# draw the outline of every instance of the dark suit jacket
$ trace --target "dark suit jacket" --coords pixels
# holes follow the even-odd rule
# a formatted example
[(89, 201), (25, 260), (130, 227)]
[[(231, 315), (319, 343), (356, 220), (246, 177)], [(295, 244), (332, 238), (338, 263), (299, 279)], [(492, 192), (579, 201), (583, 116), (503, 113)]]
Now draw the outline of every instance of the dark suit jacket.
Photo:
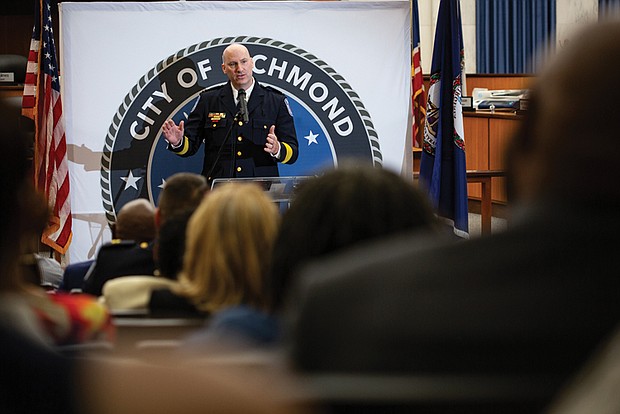
[(31, 413), (68, 414), (80, 412), (76, 398), (83, 392), (76, 359), (66, 358), (44, 346), (31, 340), (3, 323), (0, 323), (0, 341), (2, 348), (0, 355), (0, 388), (0, 412), (14, 414)]
[(292, 357), (296, 366), (302, 371), (428, 374), (503, 374), (549, 376), (557, 379), (550, 388), (555, 389), (580, 365), (620, 320), (620, 240), (617, 236), (620, 226), (616, 211), (572, 211), (570, 206), (559, 203), (529, 214), (528, 218), (493, 236), (432, 246), (428, 239), (405, 236), (372, 245), (308, 267), (302, 274), (302, 281), (291, 301)]
[(101, 296), (103, 286), (107, 281), (120, 276), (139, 275), (154, 275), (156, 267), (153, 255), (153, 244), (144, 242), (139, 243), (129, 240), (114, 240), (101, 246), (94, 264), (85, 277), (83, 288), (83, 292), (97, 296)]
[(206, 318), (209, 314), (199, 310), (185, 297), (175, 294), (169, 289), (156, 289), (151, 292), (151, 294), (148, 305), (150, 316), (161, 318), (165, 317), (172, 318)]
[(90, 268), (94, 262), (94, 260), (88, 260), (86, 261), (73, 263), (68, 265), (65, 269), (63, 273), (63, 279), (58, 290), (70, 292), (75, 289), (82, 290), (85, 276)]
[[(298, 144), (292, 115), (284, 95), (277, 91), (268, 87), (264, 87), (256, 82), (248, 103), (249, 122), (241, 125), (234, 120), (237, 111), (230, 82), (220, 87), (202, 92), (196, 105), (185, 124), (185, 137), (182, 145), (175, 149), (168, 145), (168, 149), (184, 157), (195, 154), (203, 142), (205, 155), (202, 174), (209, 180), (220, 177), (278, 177), (277, 161), (290, 164), (296, 161), (298, 154)], [(281, 144), (281, 152), (278, 161), (264, 150), (267, 135), (272, 124), (276, 126), (275, 133)], [(218, 151), (225, 139), (227, 140), (218, 159)]]

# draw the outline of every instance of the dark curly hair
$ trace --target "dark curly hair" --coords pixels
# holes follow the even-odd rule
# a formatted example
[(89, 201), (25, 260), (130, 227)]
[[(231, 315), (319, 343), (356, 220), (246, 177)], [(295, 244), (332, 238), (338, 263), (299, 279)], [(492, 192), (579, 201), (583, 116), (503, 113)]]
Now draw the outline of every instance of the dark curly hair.
[(304, 181), (298, 188), (289, 209), (285, 212), (275, 247), (270, 286), (270, 293), (274, 310), (280, 307), (294, 271), (306, 262), (344, 249), (360, 243), (412, 229), (437, 227), (438, 223), (427, 198), (413, 183), (386, 169), (348, 161), (334, 169), (324, 171), (321, 175)]

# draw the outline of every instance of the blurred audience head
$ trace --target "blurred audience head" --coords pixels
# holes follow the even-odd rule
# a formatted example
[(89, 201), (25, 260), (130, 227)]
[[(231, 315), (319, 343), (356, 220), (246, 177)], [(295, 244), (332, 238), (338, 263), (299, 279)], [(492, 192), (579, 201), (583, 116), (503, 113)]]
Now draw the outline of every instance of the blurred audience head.
[(159, 228), (167, 218), (184, 211), (188, 210), (192, 211), (195, 210), (208, 190), (207, 181), (202, 175), (188, 172), (181, 172), (173, 175), (167, 179), (159, 197), (156, 215), (156, 223)]
[(176, 280), (178, 275), (182, 268), (183, 258), (185, 247), (185, 240), (187, 224), (193, 212), (187, 209), (187, 211), (175, 214), (164, 221), (159, 229), (159, 233), (157, 242), (158, 246), (158, 252), (157, 256), (159, 275), (172, 280)]
[(179, 277), (181, 284), (181, 293), (190, 298), (199, 309), (211, 312), (216, 311), (226, 306), (244, 304), (260, 308), (265, 308), (264, 282), (271, 260), (271, 254), (280, 219), (276, 205), (259, 187), (253, 184), (229, 183), (217, 188), (209, 193), (191, 217), (187, 227), (186, 244), (182, 271)]
[(140, 198), (130, 201), (123, 205), (117, 216), (116, 222), (112, 228), (114, 238), (125, 240), (133, 240), (137, 242), (148, 242), (154, 239), (156, 234), (155, 221), (155, 209), (149, 201), (143, 198)]
[[(2, 189), (3, 200), (0, 204), (0, 235), (0, 266), (2, 273), (0, 280), (0, 291), (14, 290), (23, 287), (23, 280), (19, 263), (20, 254), (28, 250), (32, 243), (32, 239), (36, 240), (45, 226), (48, 216), (48, 212), (44, 199), (34, 191), (31, 165), (32, 161), (28, 159), (28, 147), (31, 142), (27, 138), (19, 129), (19, 116), (4, 119), (0, 132), (0, 145), (7, 149), (0, 156), (0, 185)], [(6, 113), (11, 110), (4, 101), (0, 99), (0, 113)]]
[[(176, 279), (182, 260), (184, 245), (184, 232), (183, 236), (183, 242), (179, 244), (173, 244), (180, 234), (178, 232), (180, 223), (178, 218), (183, 216), (187, 219), (198, 206), (204, 197), (208, 190), (207, 180), (202, 175), (189, 172), (180, 172), (174, 174), (167, 179), (158, 199), (158, 204), (155, 214), (155, 223), (158, 234), (153, 247), (153, 254), (161, 275), (171, 279)], [(161, 232), (165, 225), (166, 221), (176, 216), (175, 223), (168, 226), (163, 243), (167, 246), (162, 248)], [(178, 258), (173, 257), (174, 254), (179, 254)], [(182, 223), (184, 229), (187, 223)]]
[(428, 200), (414, 185), (395, 173), (385, 169), (346, 161), (335, 169), (327, 169), (320, 175), (302, 182), (297, 190), (290, 207), (284, 215), (275, 247), (272, 274), (270, 280), (270, 291), (274, 307), (278, 309), (290, 283), (291, 273), (308, 261), (333, 253), (365, 241), (413, 229), (437, 229), (438, 224)]
[(620, 84), (617, 78), (617, 68), (620, 63), (620, 22), (603, 22), (590, 26), (574, 37), (537, 78), (532, 88), (529, 108), (519, 130), (510, 143), (507, 152), (508, 188), (511, 203), (535, 200), (554, 200), (576, 204), (615, 208), (620, 207), (620, 187), (616, 184), (620, 179), (620, 141), (618, 137), (617, 115), (619, 111)]

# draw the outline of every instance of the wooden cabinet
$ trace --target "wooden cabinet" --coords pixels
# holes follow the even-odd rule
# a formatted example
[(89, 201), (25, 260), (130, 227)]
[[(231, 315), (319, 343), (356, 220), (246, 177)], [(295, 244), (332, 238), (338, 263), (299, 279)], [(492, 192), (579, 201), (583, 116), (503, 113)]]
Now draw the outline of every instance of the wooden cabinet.
[[(521, 116), (511, 113), (464, 112), (464, 131), (466, 162), (466, 167), (468, 171), (468, 195), (470, 199), (480, 200), (482, 196), (482, 190), (479, 179), (481, 174), (472, 172), (473, 171), (481, 172), (490, 171), (503, 172), (505, 168), (504, 161), (504, 152), (508, 143), (519, 124)], [(491, 177), (491, 198), (493, 203), (500, 204), (507, 204), (507, 198), (504, 177)], [(419, 171), (419, 165), (421, 154), (421, 149), (414, 149), (413, 161), (414, 177)]]
[[(466, 166), (467, 170), (489, 170), (489, 136), (488, 119), (480, 117), (464, 117), (464, 136), (465, 144)], [(481, 198), (481, 193), (480, 186), (476, 184), (468, 184), (468, 196), (471, 198)]]
[[(464, 129), (467, 170), (490, 171), (488, 170), (501, 171), (505, 170), (504, 159), (504, 152), (508, 143), (515, 131), (520, 121), (520, 116), (514, 114), (496, 113), (464, 112)], [(505, 204), (507, 200), (504, 177), (492, 177), (492, 202)], [(470, 198), (481, 198), (480, 186), (473, 184), (468, 184), (468, 193)]]
[[(490, 145), (489, 160), (489, 170), (505, 170), (504, 157), (504, 152), (509, 141), (515, 133), (520, 121), (520, 117), (513, 116), (502, 118), (489, 118), (489, 141)], [(492, 178), (492, 192), (494, 200), (505, 203), (507, 200), (505, 185), (506, 178)]]

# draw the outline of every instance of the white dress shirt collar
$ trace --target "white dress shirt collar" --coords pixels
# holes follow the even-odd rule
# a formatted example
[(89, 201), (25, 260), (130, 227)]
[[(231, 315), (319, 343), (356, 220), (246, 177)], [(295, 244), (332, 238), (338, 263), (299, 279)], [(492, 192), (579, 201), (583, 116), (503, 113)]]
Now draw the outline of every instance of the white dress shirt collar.
[[(255, 81), (253, 77), (252, 79), (252, 84), (249, 88), (245, 90), (246, 94), (246, 101), (249, 101), (251, 93), (252, 92), (255, 85)], [(235, 103), (236, 105), (238, 102), (238, 90), (231, 84), (231, 86)]]

